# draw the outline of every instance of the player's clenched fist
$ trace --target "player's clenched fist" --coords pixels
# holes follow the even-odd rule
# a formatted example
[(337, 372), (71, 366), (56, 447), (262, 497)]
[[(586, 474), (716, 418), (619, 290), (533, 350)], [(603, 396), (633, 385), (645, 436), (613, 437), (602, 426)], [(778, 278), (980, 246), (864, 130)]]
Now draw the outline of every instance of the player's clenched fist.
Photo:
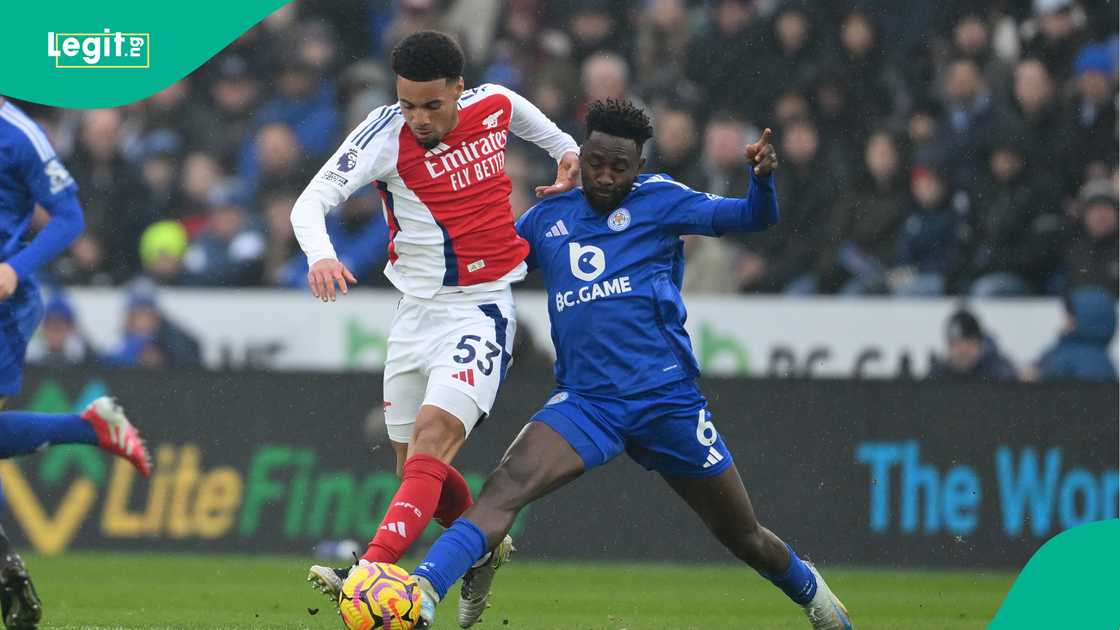
[(308, 274), (308, 284), (314, 296), (325, 302), (336, 300), (336, 287), (343, 294), (348, 293), (348, 283), (352, 285), (357, 283), (356, 279), (346, 266), (334, 259), (322, 259), (313, 264), (310, 268)]
[(765, 176), (770, 174), (776, 169), (778, 164), (776, 151), (771, 143), (772, 132), (770, 128), (766, 128), (757, 142), (746, 147), (746, 157), (748, 161), (754, 168), (754, 174), (761, 176)]

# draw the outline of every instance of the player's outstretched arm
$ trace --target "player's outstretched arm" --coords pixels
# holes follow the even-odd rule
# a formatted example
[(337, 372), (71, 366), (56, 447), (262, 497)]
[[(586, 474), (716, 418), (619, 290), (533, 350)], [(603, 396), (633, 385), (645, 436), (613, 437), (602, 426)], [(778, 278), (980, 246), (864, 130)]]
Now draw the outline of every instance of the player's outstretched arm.
[(493, 86), (510, 99), (511, 104), (510, 131), (519, 138), (535, 144), (550, 154), (558, 163), (557, 177), (552, 185), (536, 187), (535, 191), (538, 198), (566, 192), (579, 184), (579, 147), (573, 138), (563, 131), (531, 102), (515, 92), (501, 86)]
[(758, 141), (746, 147), (745, 152), (751, 167), (750, 185), (746, 198), (726, 198), (694, 191), (686, 186), (667, 177), (655, 175), (646, 180), (641, 186), (655, 185), (654, 190), (666, 196), (666, 203), (658, 205), (665, 210), (664, 223), (675, 234), (691, 234), (715, 236), (730, 232), (745, 232), (760, 231), (778, 223), (780, 212), (772, 175), (778, 164), (776, 152), (771, 142), (772, 132), (768, 127)]
[(19, 282), (61, 254), (84, 230), (84, 220), (81, 207), (76, 195), (77, 186), (50, 146), (34, 148), (29, 140), (17, 149), (23, 154), (18, 157), (18, 171), (36, 201), (50, 215), (50, 220), (26, 247), (7, 261), (0, 264), (0, 301), (9, 297), (18, 289)]
[(356, 284), (354, 276), (338, 259), (326, 229), (325, 217), (331, 210), (347, 200), (356, 190), (384, 176), (387, 171), (385, 154), (393, 131), (400, 127), (393, 124), (400, 111), (386, 106), (373, 111), (350, 135), (326, 162), (298, 198), (291, 212), (291, 220), (296, 238), (308, 259), (308, 286), (315, 297), (325, 302), (336, 300), (338, 292), (346, 295), (350, 284)]

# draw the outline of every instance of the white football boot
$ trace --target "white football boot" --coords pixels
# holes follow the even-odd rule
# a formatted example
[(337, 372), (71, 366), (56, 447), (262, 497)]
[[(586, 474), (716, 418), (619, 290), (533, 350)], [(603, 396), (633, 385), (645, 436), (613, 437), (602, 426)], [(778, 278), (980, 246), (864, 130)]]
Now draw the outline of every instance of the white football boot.
[(507, 535), (499, 545), (482, 560), (470, 569), (462, 578), (458, 614), (458, 623), (460, 627), (466, 629), (478, 622), (487, 607), (491, 588), (497, 569), (510, 560), (512, 553), (516, 550), (511, 537)]
[(812, 600), (803, 607), (811, 623), (813, 630), (854, 630), (847, 610), (843, 604), (832, 592), (816, 568), (812, 565), (808, 565), (817, 582), (817, 590)]
[(335, 568), (318, 565), (311, 565), (307, 580), (313, 588), (321, 592), (330, 599), (333, 604), (337, 606), (344, 581), (352, 570), (357, 567), (369, 564), (368, 560), (360, 559), (356, 564), (346, 568)]
[(435, 622), (436, 613), (436, 609), (440, 601), (439, 597), (431, 583), (425, 578), (421, 576), (417, 576), (417, 582), (420, 588), (422, 596), (421, 603), (420, 618), (415, 626), (415, 630), (426, 630), (432, 628)]

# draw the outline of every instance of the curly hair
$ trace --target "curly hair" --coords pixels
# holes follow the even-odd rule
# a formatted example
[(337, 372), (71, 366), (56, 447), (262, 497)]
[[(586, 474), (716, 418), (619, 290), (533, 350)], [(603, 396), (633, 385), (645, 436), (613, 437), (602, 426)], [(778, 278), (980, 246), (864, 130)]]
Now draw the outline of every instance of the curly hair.
[(595, 130), (608, 135), (634, 140), (640, 151), (645, 142), (653, 136), (653, 130), (649, 118), (646, 113), (629, 101), (624, 99), (608, 99), (593, 102), (589, 107), (586, 117), (586, 131), (588, 138)]
[(462, 76), (464, 65), (464, 54), (459, 45), (447, 34), (430, 30), (413, 33), (400, 42), (391, 52), (391, 65), (394, 72), (399, 76), (412, 81), (422, 82), (440, 79), (453, 80)]

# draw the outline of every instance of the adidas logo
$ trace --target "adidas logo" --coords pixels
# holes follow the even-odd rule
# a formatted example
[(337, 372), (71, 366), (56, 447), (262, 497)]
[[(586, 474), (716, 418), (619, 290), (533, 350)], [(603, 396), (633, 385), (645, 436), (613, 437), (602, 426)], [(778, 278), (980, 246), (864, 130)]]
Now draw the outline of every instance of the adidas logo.
[(425, 158), (429, 158), (443, 153), (451, 149), (451, 147), (441, 141), (437, 146), (427, 151), (424, 155)]
[(473, 387), (475, 383), (473, 368), (454, 373), (452, 374), (452, 378), (467, 383)]
[(714, 447), (710, 447), (706, 462), (703, 466), (704, 469), (706, 469), (717, 464), (725, 458)]
[(395, 522), (391, 522), (381, 527), (382, 530), (386, 530), (399, 535), (402, 537), (407, 537), (405, 523), (400, 521)]
[(545, 234), (546, 237), (553, 237), (557, 236), (568, 235), (569, 233), (563, 221), (559, 219)]

